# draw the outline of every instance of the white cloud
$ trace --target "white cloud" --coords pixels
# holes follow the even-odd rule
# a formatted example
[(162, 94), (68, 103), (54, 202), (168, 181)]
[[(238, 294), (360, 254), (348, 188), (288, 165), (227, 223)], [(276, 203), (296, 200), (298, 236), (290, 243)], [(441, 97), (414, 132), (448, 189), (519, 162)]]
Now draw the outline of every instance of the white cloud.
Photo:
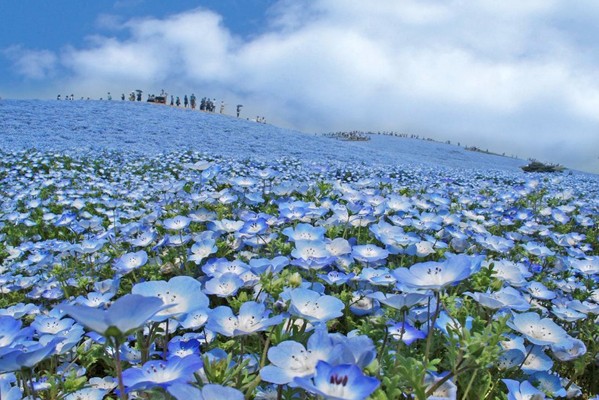
[(54, 72), (57, 65), (58, 58), (53, 52), (46, 50), (38, 50), (26, 49), (19, 45), (15, 45), (7, 48), (2, 51), (5, 56), (13, 62), (13, 67), (17, 74), (29, 79), (41, 80), (53, 75)]
[[(100, 36), (91, 38), (88, 48), (64, 50), (59, 61), (72, 72), (70, 85), (97, 97), (108, 91), (129, 91), (133, 85), (153, 91), (163, 87), (172, 92), (192, 92), (226, 99), (229, 104), (244, 103), (247, 115), (266, 115), (271, 122), (307, 130), (326, 131), (352, 129), (405, 131), (476, 145), (500, 152), (534, 157), (599, 171), (597, 124), (599, 116), (599, 74), (596, 69), (599, 51), (584, 30), (599, 31), (594, 22), (599, 15), (599, 8), (584, 0), (589, 7), (575, 7), (565, 0), (483, 0), (475, 2), (428, 0), (380, 0), (375, 3), (355, 0), (281, 0), (269, 13), (270, 21), (265, 33), (247, 39), (236, 37), (224, 26), (221, 16), (202, 8), (160, 19), (148, 18), (120, 22), (118, 18), (103, 16), (99, 23), (129, 33), (124, 40)], [(27, 76), (44, 75), (56, 61), (51, 55), (38, 53), (36, 59)], [(14, 57), (16, 64), (25, 64), (25, 57)]]

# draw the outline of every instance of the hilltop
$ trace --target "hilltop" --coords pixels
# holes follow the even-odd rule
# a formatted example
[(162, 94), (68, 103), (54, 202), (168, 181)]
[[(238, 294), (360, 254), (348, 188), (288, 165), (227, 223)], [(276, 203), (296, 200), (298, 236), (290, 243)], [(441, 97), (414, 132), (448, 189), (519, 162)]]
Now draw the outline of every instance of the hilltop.
[(525, 161), (511, 158), (468, 151), (459, 146), (436, 142), (382, 135), (371, 135), (371, 140), (360, 142), (344, 142), (312, 134), (280, 128), (226, 115), (206, 113), (187, 109), (136, 102), (107, 101), (3, 100), (0, 103), (0, 119), (4, 121), (0, 136), (0, 148), (10, 150), (34, 147), (41, 150), (77, 151), (122, 150), (151, 154), (167, 153), (172, 151), (191, 150), (222, 156), (261, 159), (268, 159), (287, 156), (314, 163), (336, 162), (364, 163), (370, 165), (403, 165), (433, 167), (452, 167), (470, 169), (482, 168), (518, 172)]

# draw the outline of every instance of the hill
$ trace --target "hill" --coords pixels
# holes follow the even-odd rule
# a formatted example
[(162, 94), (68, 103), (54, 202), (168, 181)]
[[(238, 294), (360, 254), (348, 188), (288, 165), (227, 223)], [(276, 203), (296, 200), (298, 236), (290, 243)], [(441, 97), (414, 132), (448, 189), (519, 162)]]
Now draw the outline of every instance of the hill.
[(0, 148), (7, 150), (29, 148), (69, 151), (122, 150), (153, 154), (189, 149), (221, 156), (261, 159), (289, 156), (308, 162), (346, 162), (385, 166), (400, 165), (475, 169), (480, 168), (520, 172), (520, 168), (526, 161), (468, 151), (458, 146), (435, 142), (382, 135), (371, 135), (371, 140), (362, 142), (343, 142), (313, 134), (299, 132), (228, 116), (144, 103), (113, 101), (76, 101), (2, 100), (0, 104), (0, 119), (4, 122), (0, 134)]

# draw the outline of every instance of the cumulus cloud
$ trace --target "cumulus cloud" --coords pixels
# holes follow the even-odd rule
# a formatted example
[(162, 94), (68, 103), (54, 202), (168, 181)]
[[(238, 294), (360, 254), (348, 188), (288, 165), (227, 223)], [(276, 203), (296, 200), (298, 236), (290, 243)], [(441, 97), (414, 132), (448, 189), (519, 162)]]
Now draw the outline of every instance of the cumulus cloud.
[(47, 50), (38, 50), (26, 49), (19, 45), (14, 45), (3, 50), (2, 52), (7, 58), (13, 62), (13, 66), (16, 73), (26, 78), (30, 79), (39, 80), (47, 78), (53, 75), (59, 58), (52, 52)]
[[(270, 11), (265, 32), (248, 38), (234, 36), (217, 13), (200, 8), (161, 19), (151, 18), (121, 20), (103, 15), (98, 24), (127, 32), (124, 39), (105, 36), (91, 37), (87, 48), (63, 50), (59, 63), (71, 71), (70, 84), (93, 95), (130, 89), (134, 86), (159, 89), (222, 98), (230, 104), (243, 103), (249, 115), (266, 115), (271, 122), (304, 130), (327, 131), (355, 129), (400, 131), (478, 146), (499, 152), (528, 156), (599, 172), (599, 137), (596, 133), (599, 120), (599, 74), (595, 66), (599, 58), (594, 37), (586, 31), (598, 33), (599, 7), (589, 0), (574, 5), (565, 0), (483, 0), (474, 2), (427, 0), (381, 0), (376, 2), (321, 0), (280, 0)], [(37, 56), (26, 74), (32, 77), (45, 75), (57, 61), (51, 53), (35, 52)], [(24, 58), (13, 57), (16, 63), (24, 65)]]

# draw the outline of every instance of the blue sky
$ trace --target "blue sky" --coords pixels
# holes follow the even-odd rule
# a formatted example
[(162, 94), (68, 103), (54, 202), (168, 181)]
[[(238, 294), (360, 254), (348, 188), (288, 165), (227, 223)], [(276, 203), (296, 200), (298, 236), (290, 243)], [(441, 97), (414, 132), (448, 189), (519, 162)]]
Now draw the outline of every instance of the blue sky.
[(210, 96), (226, 102), (229, 113), (235, 104), (243, 104), (246, 116), (264, 115), (269, 122), (306, 131), (372, 130), (399, 131), (562, 164), (599, 173), (599, 24), (599, 3), (591, 0), (516, 0), (464, 2), (459, 0), (379, 0), (375, 2), (352, 0), (153, 1), (145, 0), (93, 1), (59, 0), (52, 1), (6, 0), (0, 2), (0, 96), (4, 98), (55, 98), (58, 93), (95, 98), (105, 97), (108, 91), (117, 95), (139, 88), (151, 94), (164, 89), (177, 96), (193, 92), (199, 97)]

